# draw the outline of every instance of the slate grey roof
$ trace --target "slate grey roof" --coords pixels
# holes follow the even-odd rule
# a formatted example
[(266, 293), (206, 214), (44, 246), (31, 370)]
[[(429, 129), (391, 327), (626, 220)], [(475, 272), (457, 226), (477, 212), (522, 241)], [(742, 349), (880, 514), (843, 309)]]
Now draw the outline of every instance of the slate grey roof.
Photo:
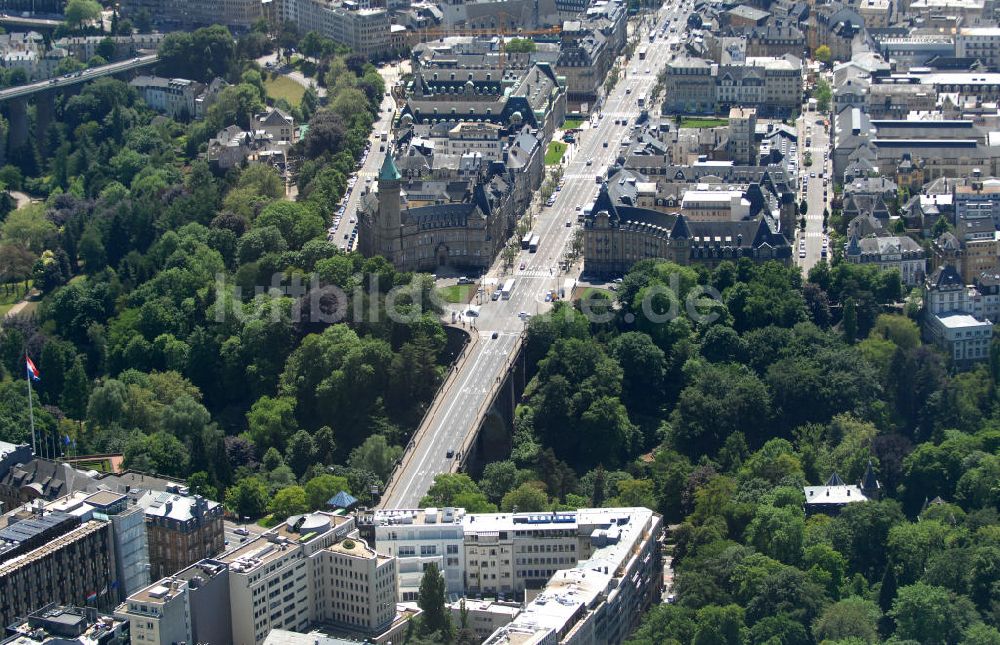
[(934, 288), (951, 288), (964, 286), (964, 282), (954, 267), (950, 265), (942, 265), (929, 275), (927, 279), (928, 285)]

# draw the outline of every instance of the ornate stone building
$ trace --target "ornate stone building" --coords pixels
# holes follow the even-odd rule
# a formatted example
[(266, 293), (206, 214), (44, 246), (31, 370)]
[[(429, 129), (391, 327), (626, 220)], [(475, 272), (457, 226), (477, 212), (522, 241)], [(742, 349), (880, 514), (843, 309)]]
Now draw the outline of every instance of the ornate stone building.
[[(499, 251), (513, 227), (514, 221), (513, 194), (511, 185), (498, 175), (488, 176), (484, 173), (469, 181), (460, 198), (455, 201), (411, 206), (407, 198), (408, 187), (389, 153), (380, 171), (377, 192), (368, 194), (359, 211), (359, 248), (365, 256), (382, 255), (401, 271), (432, 271), (441, 265), (485, 270)], [(419, 185), (412, 184), (415, 198)]]
[(665, 259), (682, 265), (701, 264), (713, 267), (724, 260), (736, 261), (745, 257), (758, 261), (777, 260), (788, 264), (791, 260), (791, 247), (783, 234), (774, 232), (764, 216), (755, 220), (695, 222), (678, 213), (665, 213), (645, 208), (614, 204), (604, 183), (590, 215), (584, 221), (584, 251), (585, 271), (599, 275), (623, 274), (635, 263), (644, 259)]

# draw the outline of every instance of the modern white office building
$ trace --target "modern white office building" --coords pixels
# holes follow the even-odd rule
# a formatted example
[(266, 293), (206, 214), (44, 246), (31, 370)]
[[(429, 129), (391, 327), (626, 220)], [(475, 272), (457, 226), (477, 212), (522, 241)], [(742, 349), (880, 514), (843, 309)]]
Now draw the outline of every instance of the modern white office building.
[(412, 510), (378, 510), (374, 516), (376, 548), (382, 553), (396, 558), (397, 578), (397, 600), (402, 601), (416, 601), (424, 568), (433, 562), (442, 573), (446, 586), (446, 593), (450, 596), (460, 596), (465, 589), (464, 532), (462, 523), (465, 516), (465, 510), (447, 507)]
[(663, 518), (646, 508), (606, 508), (602, 509), (582, 509), (576, 512), (574, 524), (584, 548), (579, 561), (573, 566), (557, 570), (534, 598), (512, 622), (500, 628), (485, 641), (485, 645), (525, 645), (619, 643), (634, 629), (644, 611), (654, 602), (658, 602), (663, 580), (660, 553)]
[(634, 523), (643, 525), (643, 539), (657, 541), (661, 531), (661, 519), (650, 510), (641, 508), (593, 509), (554, 513), (506, 513), (468, 514), (462, 509), (428, 509), (378, 511), (372, 516), (376, 548), (381, 552), (395, 556), (399, 571), (399, 599), (416, 597), (423, 568), (432, 561), (443, 571), (449, 595), (482, 596), (522, 599), (527, 591), (543, 589), (557, 572), (582, 566), (605, 545), (604, 531), (612, 530), (612, 535), (619, 535), (621, 526)]

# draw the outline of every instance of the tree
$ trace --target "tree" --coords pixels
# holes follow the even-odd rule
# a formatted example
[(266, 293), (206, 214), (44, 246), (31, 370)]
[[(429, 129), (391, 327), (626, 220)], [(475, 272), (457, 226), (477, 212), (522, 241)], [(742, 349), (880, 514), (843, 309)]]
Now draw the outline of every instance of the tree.
[(977, 620), (977, 614), (970, 600), (947, 589), (919, 582), (913, 585), (901, 587), (889, 613), (897, 625), (897, 637), (928, 644), (957, 642), (964, 630)]
[(305, 487), (306, 499), (308, 505), (311, 510), (320, 510), (325, 508), (327, 501), (341, 491), (350, 492), (350, 488), (346, 477), (332, 475), (330, 474), (323, 474), (309, 480)]
[(7, 242), (12, 242), (30, 250), (37, 256), (54, 243), (58, 232), (56, 227), (45, 215), (44, 205), (34, 204), (16, 210), (9, 214), (3, 221), (0, 231), (0, 238)]
[(209, 499), (218, 499), (218, 492), (215, 486), (211, 485), (211, 479), (208, 473), (203, 471), (199, 471), (192, 474), (187, 481), (188, 487), (192, 495), (201, 495)]
[(310, 434), (304, 430), (299, 430), (290, 437), (287, 445), (285, 457), (287, 463), (297, 475), (302, 475), (313, 462), (316, 452), (316, 447)]
[(99, 42), (95, 51), (97, 55), (106, 60), (113, 60), (115, 53), (115, 43), (111, 38), (105, 37)]
[(313, 435), (313, 441), (316, 448), (316, 459), (319, 464), (328, 465), (333, 463), (334, 456), (337, 447), (335, 440), (334, 431), (328, 426), (321, 426)]
[(654, 604), (649, 611), (642, 616), (642, 622), (639, 628), (625, 641), (626, 645), (663, 645), (675, 643), (687, 645), (694, 636), (696, 625), (694, 619), (694, 612), (686, 607), (676, 604)]
[(757, 509), (757, 513), (747, 530), (748, 540), (757, 550), (785, 563), (796, 564), (801, 560), (805, 525), (801, 510), (787, 507), (778, 508), (768, 505), (763, 505)]
[(530, 483), (524, 483), (517, 488), (503, 496), (500, 507), (505, 512), (524, 512), (535, 512), (547, 510), (549, 506), (548, 496), (537, 486)]
[(275, 398), (263, 396), (254, 403), (247, 415), (250, 436), (259, 454), (266, 452), (268, 448), (273, 447), (279, 450), (283, 449), (287, 440), (296, 432), (297, 424), (295, 417), (295, 401), (290, 397), (279, 397)]
[(824, 79), (821, 78), (817, 80), (814, 95), (817, 101), (817, 110), (824, 113), (829, 111), (832, 97), (832, 91), (828, 82)]
[(226, 506), (239, 517), (248, 517), (254, 519), (261, 517), (266, 511), (269, 500), (269, 495), (266, 483), (257, 476), (242, 478), (233, 486), (226, 490), (225, 499)]
[(697, 626), (691, 645), (742, 645), (745, 637), (744, 610), (736, 605), (728, 605), (723, 607), (712, 605), (698, 609), (696, 620)]
[(84, 23), (96, 20), (100, 18), (102, 9), (101, 5), (95, 0), (68, 0), (64, 12), (65, 21), (70, 28), (82, 27)]
[(472, 479), (466, 473), (442, 473), (435, 476), (432, 485), (421, 502), (421, 506), (455, 506), (454, 499), (458, 494), (467, 493), (483, 494), (482, 492)]
[(842, 324), (844, 337), (847, 342), (852, 343), (857, 339), (858, 327), (858, 320), (857, 303), (853, 297), (848, 297), (844, 303)]
[(808, 212), (808, 202), (804, 199), (800, 201), (799, 208), (799, 214), (804, 217)]
[(517, 485), (518, 479), (517, 465), (512, 460), (505, 460), (486, 464), (479, 485), (482, 490), (489, 500), (494, 503), (499, 503), (503, 497)]
[(505, 49), (507, 53), (533, 53), (536, 49), (536, 45), (533, 40), (525, 38), (512, 38), (506, 44)]
[(371, 435), (359, 446), (352, 451), (348, 461), (349, 467), (367, 470), (373, 473), (382, 481), (387, 481), (396, 462), (403, 455), (403, 447), (390, 445), (384, 435)]
[(275, 520), (281, 521), (291, 516), (306, 513), (309, 509), (307, 503), (306, 492), (301, 486), (294, 485), (282, 489), (275, 495), (268, 505), (268, 510), (273, 516)]
[(74, 361), (73, 365), (67, 374), (60, 399), (60, 406), (65, 413), (72, 418), (82, 421), (85, 417), (90, 393), (90, 382), (84, 369), (81, 357), (77, 356)]
[(421, 631), (425, 635), (437, 632), (450, 636), (452, 626), (450, 612), (446, 605), (446, 588), (444, 579), (436, 564), (431, 562), (424, 569), (418, 593), (418, 605), (423, 612), (422, 618)]
[(827, 607), (813, 625), (813, 632), (817, 641), (837, 641), (850, 638), (860, 639), (862, 643), (873, 644), (879, 642), (878, 624), (881, 614), (877, 605), (870, 601), (853, 595)]
[(826, 45), (821, 45), (815, 49), (814, 55), (815, 59), (826, 64), (830, 62), (832, 53), (830, 48)]

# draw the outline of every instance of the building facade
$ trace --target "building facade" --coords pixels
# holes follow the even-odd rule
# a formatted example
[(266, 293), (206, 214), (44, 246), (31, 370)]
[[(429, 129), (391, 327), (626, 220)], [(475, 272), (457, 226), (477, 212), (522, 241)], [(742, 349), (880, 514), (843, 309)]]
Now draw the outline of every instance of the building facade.
[(145, 510), (145, 515), (149, 547), (151, 578), (159, 579), (178, 571), (202, 559), (211, 557), (221, 552), (224, 547), (223, 505), (198, 495), (191, 496), (169, 492), (157, 494), (155, 499)]
[[(404, 199), (404, 183), (391, 154), (387, 154), (378, 178), (377, 193), (373, 193), (359, 211), (359, 248), (365, 256), (381, 255), (402, 271), (432, 271), (440, 266), (448, 266), (484, 269), (491, 264), (513, 227), (515, 218), (511, 185), (483, 175), (473, 180), (471, 190), (458, 201), (411, 207)], [(408, 189), (407, 196), (418, 197), (417, 193)]]
[(278, 0), (277, 14), (282, 22), (289, 22), (295, 25), (301, 33), (315, 32), (338, 43), (348, 46), (355, 52), (372, 59), (380, 59), (388, 56), (394, 52), (395, 41), (392, 37), (389, 16), (386, 10), (381, 8), (362, 8), (351, 2), (333, 2), (326, 0)]
[(943, 265), (930, 274), (925, 282), (924, 291), (925, 313), (923, 330), (925, 338), (939, 347), (959, 368), (988, 359), (993, 333), (993, 323), (989, 320), (975, 317), (976, 309), (970, 291), (958, 273), (951, 265)]
[(65, 513), (32, 511), (32, 515), (0, 530), (0, 539), (5, 543), (0, 558), (0, 620), (12, 625), (16, 620), (51, 602), (79, 606), (96, 606), (100, 609), (110, 609), (116, 602), (116, 594), (112, 586), (116, 582), (114, 542), (110, 523)]
[(180, 120), (187, 120), (198, 116), (197, 111), (196, 100), (205, 89), (205, 85), (192, 80), (176, 78), (170, 79), (162, 77), (141, 75), (137, 77), (128, 83), (135, 88), (149, 107), (172, 118)]
[(725, 260), (735, 261), (745, 257), (757, 262), (775, 260), (788, 264), (791, 260), (791, 247), (783, 234), (774, 232), (763, 216), (755, 220), (698, 222), (690, 221), (682, 214), (665, 213), (649, 209), (614, 204), (610, 198), (605, 184), (601, 189), (591, 213), (584, 220), (584, 263), (586, 272), (602, 276), (625, 274), (636, 262), (645, 259), (663, 259), (683, 265), (700, 264), (712, 267)]
[[(571, 529), (579, 546), (575, 565), (548, 566), (553, 557), (550, 551), (539, 551), (537, 557), (546, 560), (545, 569), (553, 569), (551, 576), (541, 587), (539, 592), (510, 623), (500, 628), (485, 641), (484, 645), (515, 645), (559, 643), (570, 645), (623, 642), (638, 624), (640, 617), (652, 604), (660, 602), (663, 573), (660, 555), (663, 519), (646, 508), (609, 508), (605, 509), (581, 509), (573, 514), (573, 520), (564, 524), (562, 530)], [(526, 534), (535, 530), (533, 524), (514, 525), (514, 531)], [(538, 525), (545, 525), (548, 521), (543, 514), (537, 518)], [(522, 546), (535, 546), (529, 537)], [(554, 547), (562, 538), (553, 535)]]
[(857, 264), (875, 264), (882, 270), (897, 269), (903, 282), (910, 287), (922, 285), (926, 270), (926, 253), (920, 245), (908, 236), (868, 236), (860, 238), (856, 235), (851, 237), (847, 245), (844, 257), (847, 262)]
[(153, 24), (166, 28), (186, 30), (218, 24), (222, 24), (238, 31), (248, 31), (255, 22), (264, 16), (263, 10), (265, 3), (260, 0), (215, 0), (208, 2), (200, 0), (122, 0), (119, 5), (121, 15), (133, 21), (142, 16), (148, 16)]

